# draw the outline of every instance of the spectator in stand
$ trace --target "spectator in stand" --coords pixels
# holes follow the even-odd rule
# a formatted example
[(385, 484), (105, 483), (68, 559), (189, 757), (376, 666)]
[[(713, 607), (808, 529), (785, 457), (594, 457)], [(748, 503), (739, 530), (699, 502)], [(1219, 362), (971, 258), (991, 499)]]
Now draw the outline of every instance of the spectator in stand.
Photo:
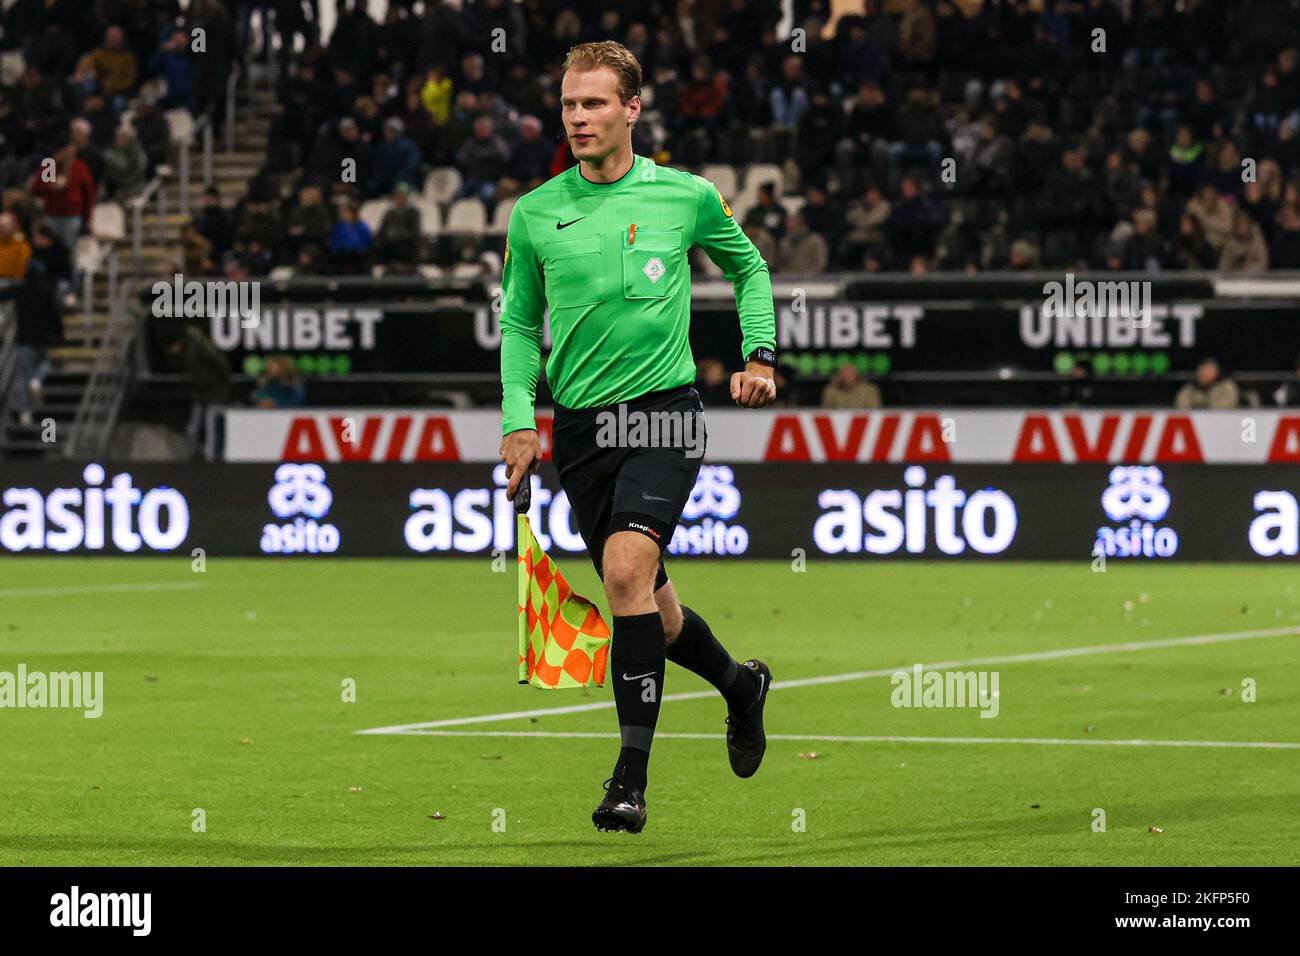
[(440, 126), (447, 121), (451, 113), (453, 97), (453, 82), (447, 74), (445, 64), (437, 63), (427, 69), (424, 82), (420, 90), (420, 98), (423, 105), (433, 120), (434, 124)]
[(438, 139), (437, 129), (430, 115), (421, 102), (418, 89), (411, 89), (404, 95), (403, 108), (397, 115), (403, 124), (406, 135), (420, 152), (421, 160), (432, 164), (435, 158)]
[(105, 159), (104, 155), (98, 148), (93, 138), (94, 126), (89, 120), (80, 117), (72, 120), (69, 126), (69, 139), (76, 149), (77, 157), (85, 163), (95, 183), (102, 182)]
[(327, 244), (334, 225), (333, 209), (324, 202), (320, 188), (312, 183), (299, 188), (297, 204), (288, 211), (286, 234), (288, 250), (295, 256), (306, 246), (322, 247)]
[(524, 116), (520, 122), (520, 138), (513, 151), (507, 171), (500, 184), (499, 196), (503, 198), (522, 195), (537, 187), (550, 178), (549, 166), (554, 147), (542, 139), (543, 124), (536, 116)]
[(1240, 403), (1240, 392), (1237, 384), (1232, 378), (1224, 375), (1216, 358), (1206, 356), (1197, 366), (1194, 379), (1180, 388), (1175, 399), (1175, 407), (1181, 410), (1210, 409), (1221, 410), (1238, 408)]
[(148, 158), (151, 170), (166, 162), (167, 154), (170, 144), (170, 131), (164, 112), (157, 108), (154, 97), (150, 94), (145, 94), (136, 100), (131, 123), (136, 135)]
[(38, 260), (30, 260), (21, 283), (0, 289), (0, 301), (13, 300), (16, 319), (16, 361), (10, 386), (10, 406), (17, 411), (20, 424), (28, 428), (33, 424), (32, 410), (34, 402), (39, 402), (44, 379), (49, 370), (48, 348), (57, 344), (63, 339), (63, 323), (54, 292), (46, 276), (43, 264)]
[[(372, 153), (370, 145), (362, 138), (357, 121), (350, 116), (343, 116), (333, 128), (323, 131), (312, 151), (312, 161), (310, 165), (315, 179), (320, 182), (329, 182), (332, 195), (346, 195), (354, 192), (356, 184), (369, 182), (372, 176)], [(347, 173), (352, 173), (355, 178), (344, 179)]]
[(878, 409), (882, 407), (882, 399), (880, 390), (876, 385), (865, 380), (855, 365), (847, 362), (841, 365), (823, 391), (821, 397), (821, 404), (824, 408), (849, 410), (864, 409)]
[[(178, 359), (183, 370), (189, 375), (192, 404), (186, 431), (192, 457), (197, 459), (204, 457), (205, 447), (211, 442), (212, 457), (219, 458), (221, 454), (220, 416), (214, 414), (224, 408), (229, 400), (231, 370), (228, 359), (199, 328), (191, 325), (168, 346), (169, 353)], [(208, 425), (210, 417), (214, 423), (213, 433), (209, 434)]]
[(789, 217), (786, 233), (778, 243), (777, 272), (805, 275), (821, 274), (826, 271), (829, 258), (828, 244), (825, 238), (809, 230), (802, 212), (796, 212)]
[(807, 185), (805, 202), (801, 210), (805, 222), (809, 229), (823, 237), (830, 246), (838, 245), (843, 226), (838, 207), (830, 203), (827, 189), (819, 185)]
[(105, 154), (103, 181), (106, 195), (110, 198), (122, 199), (134, 195), (147, 184), (149, 169), (148, 159), (132, 128), (128, 126), (121, 126), (117, 131), (114, 144)]
[(1213, 269), (1219, 258), (1207, 242), (1200, 220), (1189, 213), (1184, 213), (1179, 220), (1179, 231), (1171, 252), (1171, 264), (1174, 268), (1192, 270), (1206, 270)]
[(222, 0), (190, 0), (186, 13), (186, 29), (192, 34), (193, 29), (204, 29), (206, 51), (194, 59), (192, 112), (197, 116), (207, 113), (212, 117), (212, 127), (215, 135), (220, 136), (224, 128), (228, 81), (234, 56), (234, 26)]
[(861, 198), (853, 201), (845, 214), (847, 232), (840, 247), (841, 265), (847, 268), (857, 268), (866, 250), (873, 250), (877, 258), (884, 255), (886, 239), (886, 226), (890, 217), (891, 207), (876, 185), (867, 187)]
[(234, 226), (230, 214), (223, 206), (219, 190), (214, 186), (210, 186), (205, 191), (202, 205), (194, 219), (194, 225), (198, 233), (211, 244), (212, 254), (218, 262), (232, 248), (234, 241)]
[(27, 274), (28, 265), (32, 257), (32, 248), (21, 230), (17, 217), (10, 213), (0, 214), (0, 280), (7, 280), (13, 282), (21, 282)]
[(890, 145), (890, 158), (897, 166), (919, 165), (936, 166), (943, 155), (945, 142), (948, 138), (938, 91), (922, 88), (914, 88), (909, 91), (905, 102), (898, 112), (899, 139)]
[(335, 224), (330, 235), (329, 246), (332, 262), (336, 270), (343, 273), (358, 274), (368, 271), (373, 241), (370, 229), (359, 217), (359, 205), (354, 201), (349, 201), (341, 208), (339, 220)]
[(44, 267), (46, 276), (55, 288), (57, 298), (62, 302), (67, 299), (71, 291), (70, 287), (73, 273), (73, 266), (70, 250), (62, 242), (47, 221), (42, 220), (33, 227), (32, 238), (32, 256), (41, 262)]
[(171, 31), (152, 58), (149, 67), (151, 74), (162, 77), (166, 85), (166, 93), (159, 104), (162, 110), (177, 108), (193, 109), (193, 64), (190, 58), (190, 37), (184, 29), (176, 28)]
[(1232, 210), (1222, 199), (1214, 186), (1207, 183), (1202, 185), (1187, 205), (1186, 211), (1200, 222), (1207, 242), (1217, 255), (1222, 251), (1232, 227)]
[(419, 258), (421, 233), (419, 210), (410, 202), (411, 186), (406, 183), (399, 183), (392, 196), (392, 204), (383, 216), (375, 243), (375, 249), (378, 261), (388, 265), (413, 267)]
[(935, 239), (941, 227), (941, 217), (938, 209), (930, 199), (922, 194), (917, 178), (905, 175), (900, 184), (900, 200), (892, 205), (887, 226), (889, 249), (896, 268), (901, 268), (916, 255), (925, 255), (933, 249)]
[(370, 196), (388, 195), (399, 185), (403, 184), (413, 188), (419, 188), (421, 181), (422, 158), (419, 150), (405, 135), (403, 122), (398, 117), (391, 117), (384, 123), (383, 140), (374, 153), (374, 173), (371, 182)]
[(742, 223), (742, 227), (756, 226), (761, 228), (778, 241), (784, 235), (788, 214), (783, 204), (777, 201), (776, 194), (777, 184), (773, 182), (766, 182), (759, 186), (756, 204), (745, 215)]
[(68, 142), (54, 153), (52, 166), (43, 162), (30, 181), (29, 190), (42, 202), (45, 213), (56, 232), (68, 248), (73, 249), (82, 231), (88, 227), (94, 208), (96, 187), (88, 167), (76, 155), (76, 146)]
[(120, 109), (124, 104), (124, 96), (136, 87), (138, 79), (138, 66), (135, 55), (127, 45), (125, 31), (119, 26), (111, 26), (105, 31), (102, 45), (87, 55), (85, 62), (89, 67), (94, 80), (105, 95), (115, 101), (115, 106)]
[(272, 203), (261, 198), (256, 198), (250, 193), (236, 219), (233, 248), (243, 269), (253, 276), (265, 276), (274, 264), (283, 239), (283, 232), (278, 209)]
[(269, 357), (264, 373), (257, 379), (257, 386), (251, 397), (252, 404), (257, 408), (265, 409), (302, 407), (305, 403), (305, 389), (300, 375), (291, 357), (282, 354)]
[(1232, 227), (1221, 251), (1218, 264), (1219, 270), (1225, 272), (1257, 272), (1267, 270), (1269, 262), (1269, 250), (1260, 227), (1253, 221), (1248, 213), (1241, 209), (1236, 209), (1232, 215)]
[(1276, 218), (1270, 257), (1271, 267), (1279, 269), (1300, 269), (1300, 184), (1294, 181), (1287, 184), (1284, 190), (1281, 205)]
[(1170, 147), (1167, 167), (1169, 190), (1173, 195), (1185, 197), (1190, 195), (1195, 187), (1205, 178), (1204, 145), (1194, 139), (1191, 125), (1180, 125), (1177, 131), (1174, 142)]
[(1156, 272), (1160, 271), (1165, 255), (1164, 244), (1156, 229), (1156, 215), (1151, 209), (1139, 209), (1134, 212), (1133, 229), (1124, 246), (1124, 268), (1131, 271)]
[(811, 103), (809, 87), (804, 77), (803, 56), (792, 54), (786, 57), (782, 65), (782, 76), (770, 91), (770, 110), (774, 126), (783, 127), (791, 131), (797, 128), (800, 120)]
[(200, 276), (214, 275), (220, 273), (217, 264), (218, 256), (212, 242), (208, 239), (190, 222), (183, 227), (181, 237), (184, 268), (187, 275)]
[(473, 136), (457, 151), (456, 164), (461, 173), (463, 181), (454, 198), (478, 197), (485, 206), (488, 216), (492, 215), (497, 199), (499, 183), (506, 170), (510, 155), (509, 148), (503, 139), (495, 133), (493, 121), (488, 116), (479, 116), (473, 123)]
[(1062, 152), (1059, 166), (1049, 172), (1043, 187), (1036, 224), (1043, 233), (1042, 255), (1046, 262), (1062, 265), (1073, 265), (1084, 250), (1090, 247), (1100, 224), (1101, 191), (1085, 164), (1083, 148), (1073, 147)]

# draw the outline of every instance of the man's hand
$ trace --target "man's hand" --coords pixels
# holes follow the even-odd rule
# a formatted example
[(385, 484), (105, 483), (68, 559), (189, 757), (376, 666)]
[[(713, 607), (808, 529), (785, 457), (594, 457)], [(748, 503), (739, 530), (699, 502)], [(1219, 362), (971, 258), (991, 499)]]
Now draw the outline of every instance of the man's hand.
[(538, 469), (542, 459), (538, 431), (531, 429), (522, 429), (510, 433), (503, 437), (500, 448), (500, 454), (507, 467), (509, 478), (507, 489), (507, 499), (513, 501), (521, 482)]
[(768, 405), (776, 399), (776, 386), (773, 378), (774, 370), (769, 366), (750, 361), (743, 372), (734, 373), (731, 379), (731, 397), (739, 406), (751, 408), (760, 408)]

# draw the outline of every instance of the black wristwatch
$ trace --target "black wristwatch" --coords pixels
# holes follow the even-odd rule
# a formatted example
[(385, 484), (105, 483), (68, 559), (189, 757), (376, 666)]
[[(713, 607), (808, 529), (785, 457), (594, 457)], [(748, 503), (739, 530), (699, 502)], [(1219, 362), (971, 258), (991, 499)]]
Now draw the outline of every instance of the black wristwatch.
[(747, 362), (754, 362), (775, 368), (777, 363), (777, 357), (774, 350), (762, 347), (754, 349), (747, 358)]

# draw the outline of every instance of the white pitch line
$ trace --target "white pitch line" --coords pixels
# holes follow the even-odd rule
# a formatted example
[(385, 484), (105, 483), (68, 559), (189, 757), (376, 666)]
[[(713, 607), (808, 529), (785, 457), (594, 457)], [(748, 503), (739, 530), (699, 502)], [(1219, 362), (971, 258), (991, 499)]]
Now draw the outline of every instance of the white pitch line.
[[(935, 737), (890, 735), (858, 736), (799, 734), (768, 734), (768, 740), (850, 743), (911, 743), (1056, 745), (1219, 748), (1300, 750), (1300, 742), (1194, 741), (1132, 739), (1128, 740), (1106, 739), (962, 737)], [(406, 731), (407, 735), (477, 738), (521, 737), (619, 739), (619, 733), (596, 732), (487, 731), (416, 730)], [(722, 741), (724, 735), (718, 734), (656, 732), (656, 738)]]
[(99, 585), (23, 588), (0, 590), (0, 598), (38, 597), (83, 594), (154, 591), (193, 590), (203, 586), (196, 582), (165, 582), (147, 583), (142, 582)]
[[(1277, 628), (1069, 648), (1012, 655), (993, 656), (920, 665), (923, 670), (952, 669), (990, 664), (1008, 664), (1052, 660), (1086, 655), (1222, 643), (1277, 636), (1300, 635), (1300, 627)], [(544, 716), (552, 716), (614, 708), (614, 701), (601, 701), (555, 708), (543, 708), (359, 730), (353, 733), (366, 735), (405, 734), (413, 731)], [(890, 676), (900, 670), (908, 670), (912, 665), (900, 665), (895, 667), (773, 682), (769, 690), (819, 685)], [(716, 697), (715, 690), (664, 695), (663, 702)]]

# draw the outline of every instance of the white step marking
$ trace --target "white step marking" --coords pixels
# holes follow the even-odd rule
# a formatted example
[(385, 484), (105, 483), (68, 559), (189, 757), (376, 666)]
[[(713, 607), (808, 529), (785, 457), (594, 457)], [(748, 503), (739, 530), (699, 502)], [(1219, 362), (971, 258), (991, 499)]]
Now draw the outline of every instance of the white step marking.
[[(1266, 741), (1181, 741), (1177, 740), (1054, 738), (940, 737), (885, 735), (857, 736), (804, 734), (767, 734), (767, 741), (798, 741), (844, 743), (928, 743), (951, 744), (998, 744), (1220, 748), (1300, 750), (1300, 742)], [(407, 731), (408, 735), (478, 738), (494, 738), (515, 737), (621, 739), (618, 733), (596, 732), (488, 731), (417, 730)], [(722, 741), (724, 737), (720, 734), (662, 732), (655, 734), (655, 739), (677, 739)]]
[[(1097, 654), (1138, 651), (1213, 644), (1279, 636), (1300, 635), (1300, 627), (1289, 626), (1276, 628), (1060, 649), (1011, 655), (1002, 655), (921, 665), (923, 670), (940, 670), (964, 668), (980, 665), (1034, 662)], [(614, 708), (614, 701), (608, 700), (570, 706), (533, 709), (359, 730), (356, 734), (407, 734), (413, 731), (546, 716), (553, 716)], [(908, 663), (887, 668), (773, 682), (768, 690), (775, 690), (835, 683), (890, 676), (900, 670), (909, 670), (914, 664)], [(665, 702), (717, 697), (716, 690), (664, 695)]]
[(197, 582), (142, 582), (140, 583), (124, 583), (100, 585), (90, 585), (0, 589), (0, 598), (38, 597), (83, 594), (117, 593), (122, 592), (194, 590), (204, 586)]

